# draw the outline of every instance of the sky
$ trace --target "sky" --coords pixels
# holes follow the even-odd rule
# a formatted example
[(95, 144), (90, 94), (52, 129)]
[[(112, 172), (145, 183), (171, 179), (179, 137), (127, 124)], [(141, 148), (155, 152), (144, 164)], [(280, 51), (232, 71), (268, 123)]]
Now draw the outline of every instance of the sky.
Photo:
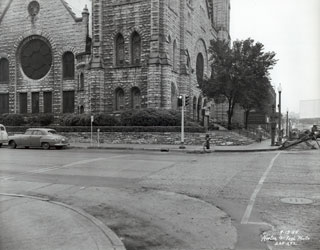
[[(276, 53), (277, 64), (270, 72), (271, 82), (278, 94), (278, 85), (281, 84), (282, 89), (281, 100), (282, 112), (286, 111), (299, 113), (299, 109), (300, 101), (320, 99), (320, 0), (231, 0), (231, 18), (230, 31), (232, 40), (243, 40), (250, 37), (255, 41), (261, 42), (265, 47), (265, 52), (272, 51)], [(68, 0), (69, 4), (74, 8), (75, 12), (81, 13), (84, 5), (91, 2), (90, 0)]]
[(270, 71), (271, 75), (271, 82), (277, 93), (280, 82), (282, 87), (281, 98), (281, 102), (282, 112), (288, 111), (299, 113), (299, 108), (300, 100), (307, 100), (320, 99), (320, 0), (231, 0), (231, 24), (230, 31), (232, 40), (242, 40), (249, 37), (264, 44), (265, 48), (265, 52), (270, 51), (275, 51), (278, 61), (274, 69)]

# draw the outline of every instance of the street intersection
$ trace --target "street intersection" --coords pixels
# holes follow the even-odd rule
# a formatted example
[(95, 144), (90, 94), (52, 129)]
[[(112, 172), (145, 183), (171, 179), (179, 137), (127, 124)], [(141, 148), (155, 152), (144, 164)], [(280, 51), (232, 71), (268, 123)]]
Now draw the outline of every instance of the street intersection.
[[(0, 184), (2, 196), (17, 195), (14, 199), (29, 199), (40, 198), (43, 203), (57, 202), (71, 208), (79, 209), (111, 229), (128, 250), (137, 249), (160, 250), (179, 249), (189, 250), (200, 249), (229, 249), (248, 250), (271, 249), (316, 250), (320, 244), (320, 209), (320, 178), (319, 169), (320, 155), (318, 150), (233, 153), (192, 154), (169, 152), (119, 150), (83, 149), (79, 148), (63, 150), (20, 149), (14, 150), (2, 148), (0, 152), (1, 166)], [(9, 250), (18, 249), (9, 243), (20, 238), (5, 227), (1, 227), (1, 241)], [(12, 210), (4, 198), (0, 202), (1, 218), (6, 218)], [(72, 236), (67, 234), (55, 238), (55, 242), (68, 242)], [(24, 245), (34, 246), (31, 239), (22, 238)], [(15, 223), (1, 219), (12, 227)], [(97, 249), (95, 244), (91, 249)], [(22, 214), (27, 217), (32, 215)]]

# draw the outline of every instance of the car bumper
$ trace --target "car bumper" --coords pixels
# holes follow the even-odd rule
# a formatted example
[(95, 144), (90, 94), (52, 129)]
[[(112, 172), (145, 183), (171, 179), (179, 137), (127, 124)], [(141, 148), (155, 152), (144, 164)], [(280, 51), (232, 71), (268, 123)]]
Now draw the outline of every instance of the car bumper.
[(50, 144), (50, 146), (61, 147), (65, 147), (70, 146), (70, 143), (52, 143), (54, 144)]

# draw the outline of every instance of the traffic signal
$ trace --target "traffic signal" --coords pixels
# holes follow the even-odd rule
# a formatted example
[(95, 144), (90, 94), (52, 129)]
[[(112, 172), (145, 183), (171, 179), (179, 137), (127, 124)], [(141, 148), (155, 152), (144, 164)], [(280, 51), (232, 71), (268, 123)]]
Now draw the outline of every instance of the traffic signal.
[(186, 95), (185, 98), (185, 106), (188, 106), (190, 102), (190, 99), (188, 95)]
[(182, 107), (183, 105), (183, 96), (181, 95), (179, 95), (177, 101), (177, 103), (178, 107)]

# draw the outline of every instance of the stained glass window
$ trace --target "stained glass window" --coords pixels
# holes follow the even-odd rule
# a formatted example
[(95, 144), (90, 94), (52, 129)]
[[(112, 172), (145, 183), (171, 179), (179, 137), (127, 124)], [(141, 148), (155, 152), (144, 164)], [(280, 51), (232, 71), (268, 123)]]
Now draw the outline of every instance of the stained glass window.
[(36, 80), (43, 78), (49, 71), (51, 67), (52, 63), (52, 55), (50, 47), (43, 41), (39, 39), (33, 39), (26, 43), (23, 47), (21, 51), (21, 63), (23, 71), (27, 77)]
[(74, 56), (72, 52), (65, 52), (63, 56), (63, 79), (73, 79), (74, 77)]
[(124, 108), (124, 92), (122, 88), (118, 88), (115, 93), (116, 110), (123, 110)]
[(203, 80), (204, 70), (204, 59), (202, 54), (200, 52), (197, 57), (196, 66), (196, 71), (197, 81), (200, 86)]
[(132, 64), (136, 64), (134, 65), (140, 64), (141, 50), (141, 39), (138, 33), (136, 32), (134, 32), (132, 36), (131, 46), (132, 58)]
[(122, 35), (120, 33), (117, 37), (116, 42), (116, 65), (124, 65), (124, 53), (125, 55), (124, 48), (124, 39)]
[(9, 63), (7, 59), (5, 58), (1, 58), (0, 61), (0, 84), (3, 83), (8, 83), (9, 79)]

